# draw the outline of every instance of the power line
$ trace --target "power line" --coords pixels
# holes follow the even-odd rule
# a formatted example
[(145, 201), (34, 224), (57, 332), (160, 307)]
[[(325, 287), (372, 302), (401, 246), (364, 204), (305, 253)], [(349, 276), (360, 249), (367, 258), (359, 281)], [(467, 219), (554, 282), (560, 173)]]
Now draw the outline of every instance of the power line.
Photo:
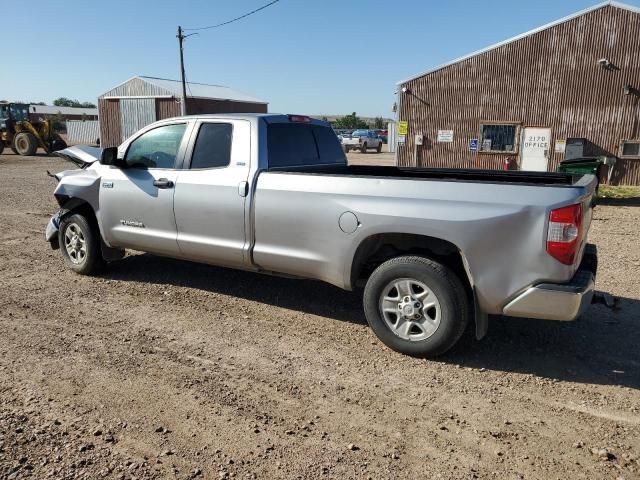
[(279, 2), (281, 0), (274, 0), (260, 7), (245, 14), (227, 21), (214, 25), (204, 27), (190, 28), (184, 28), (184, 31), (189, 31), (204, 30), (216, 28), (232, 23), (247, 17), (260, 11), (274, 4)]

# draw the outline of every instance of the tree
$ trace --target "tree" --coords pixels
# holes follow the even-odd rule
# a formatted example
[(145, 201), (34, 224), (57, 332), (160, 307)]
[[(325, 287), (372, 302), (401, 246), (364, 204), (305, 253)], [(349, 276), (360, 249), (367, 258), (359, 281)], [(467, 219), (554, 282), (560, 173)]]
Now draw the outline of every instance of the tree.
[(358, 117), (354, 111), (352, 114), (340, 117), (334, 122), (335, 128), (346, 129), (364, 129), (368, 128), (367, 123)]
[(55, 99), (53, 103), (56, 106), (66, 107), (85, 108), (96, 108), (96, 105), (90, 102), (82, 102), (82, 103), (77, 100), (64, 97), (60, 97)]
[(375, 117), (374, 122), (374, 128), (377, 129), (384, 129), (386, 125), (384, 119), (381, 117)]

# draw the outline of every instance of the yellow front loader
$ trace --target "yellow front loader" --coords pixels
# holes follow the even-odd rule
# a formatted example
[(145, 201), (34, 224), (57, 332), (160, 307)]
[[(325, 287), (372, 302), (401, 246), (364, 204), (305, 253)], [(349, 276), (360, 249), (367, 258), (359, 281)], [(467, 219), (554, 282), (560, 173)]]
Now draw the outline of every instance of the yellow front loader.
[(51, 120), (31, 121), (29, 115), (29, 106), (25, 104), (9, 103), (0, 103), (0, 155), (6, 146), (10, 147), (16, 154), (29, 156), (34, 155), (40, 146), (47, 154), (67, 147), (65, 141), (54, 131)]

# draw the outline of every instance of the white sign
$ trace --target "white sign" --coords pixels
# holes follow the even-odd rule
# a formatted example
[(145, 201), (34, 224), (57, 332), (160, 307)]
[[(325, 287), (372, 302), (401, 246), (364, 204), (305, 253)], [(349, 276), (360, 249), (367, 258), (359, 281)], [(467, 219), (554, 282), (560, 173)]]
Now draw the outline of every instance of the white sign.
[(437, 141), (437, 142), (444, 143), (452, 143), (453, 141), (454, 131), (452, 130), (438, 130)]
[(555, 152), (558, 153), (564, 153), (566, 148), (566, 140), (556, 140), (555, 145)]
[(406, 143), (406, 135), (399, 135), (398, 138), (398, 144), (402, 144)]

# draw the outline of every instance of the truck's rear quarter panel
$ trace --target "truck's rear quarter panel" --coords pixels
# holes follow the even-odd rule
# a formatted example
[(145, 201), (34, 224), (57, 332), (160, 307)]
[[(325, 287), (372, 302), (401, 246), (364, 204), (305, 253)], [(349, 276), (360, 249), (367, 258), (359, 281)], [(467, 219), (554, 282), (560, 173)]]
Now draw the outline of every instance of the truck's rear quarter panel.
[[(259, 175), (255, 203), (255, 246), (253, 252), (253, 261), (264, 269), (327, 281), (342, 288), (351, 288), (351, 262), (358, 247), (368, 236), (386, 233), (404, 233), (430, 236), (451, 242), (458, 247), (468, 266), (481, 308), (488, 313), (500, 313), (506, 301), (528, 286), (541, 281), (566, 282), (573, 276), (576, 266), (563, 265), (546, 253), (546, 225), (550, 209), (588, 199), (593, 191), (593, 182), (587, 177), (575, 186), (548, 186), (517, 184), (471, 182), (275, 172), (266, 172)], [(355, 213), (360, 224), (355, 233), (345, 234), (339, 227), (339, 215), (349, 211)]]

